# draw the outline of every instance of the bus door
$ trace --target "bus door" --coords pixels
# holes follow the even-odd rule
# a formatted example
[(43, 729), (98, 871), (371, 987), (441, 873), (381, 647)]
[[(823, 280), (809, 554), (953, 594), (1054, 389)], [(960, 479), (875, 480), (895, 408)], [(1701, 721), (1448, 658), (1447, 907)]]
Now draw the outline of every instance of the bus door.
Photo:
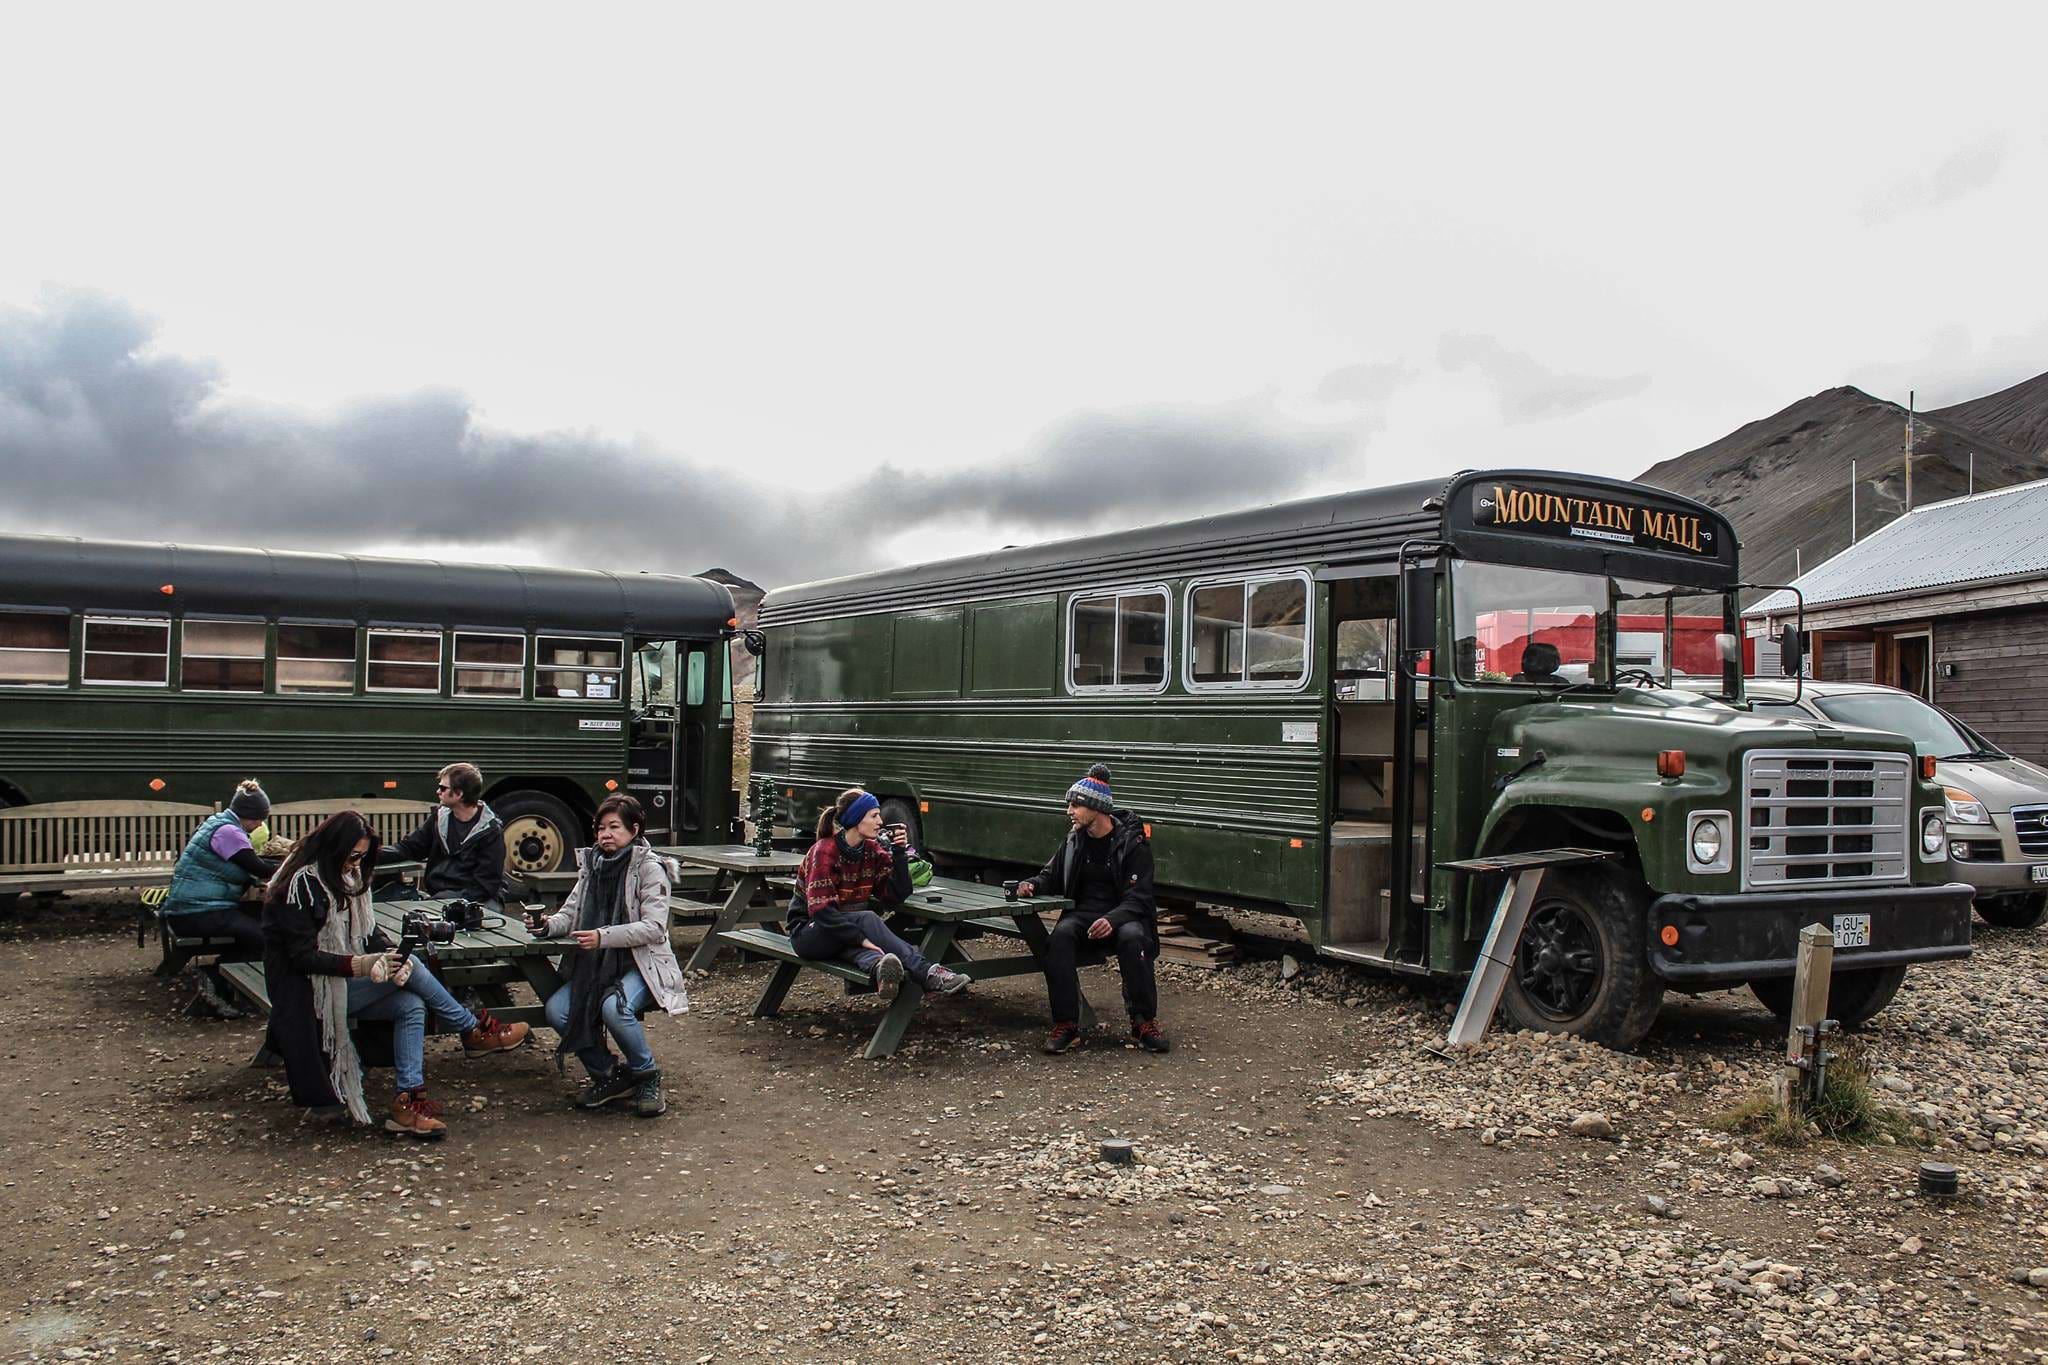
[(674, 842), (678, 832), (676, 776), (682, 764), (682, 729), (678, 698), (678, 643), (671, 641), (639, 642), (633, 662), (627, 761), (627, 791), (641, 803), (645, 816), (645, 834), (651, 844)]

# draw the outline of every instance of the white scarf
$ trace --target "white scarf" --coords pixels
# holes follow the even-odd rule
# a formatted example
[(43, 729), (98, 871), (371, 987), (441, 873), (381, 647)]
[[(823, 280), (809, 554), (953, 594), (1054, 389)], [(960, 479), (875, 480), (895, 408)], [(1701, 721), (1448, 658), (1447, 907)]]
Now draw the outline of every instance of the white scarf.
[[(328, 1060), (330, 1088), (356, 1122), (368, 1125), (371, 1120), (363, 1094), (361, 1065), (350, 1036), (348, 1017), (348, 978), (324, 974), (310, 977), (314, 1010), (320, 1029), (322, 1050)], [(288, 893), (310, 900), (321, 896), (329, 909), (317, 936), (320, 950), (344, 956), (359, 955), (375, 925), (371, 895), (365, 883), (344, 876), (343, 894), (336, 895), (319, 878), (315, 867), (309, 863), (294, 873)]]

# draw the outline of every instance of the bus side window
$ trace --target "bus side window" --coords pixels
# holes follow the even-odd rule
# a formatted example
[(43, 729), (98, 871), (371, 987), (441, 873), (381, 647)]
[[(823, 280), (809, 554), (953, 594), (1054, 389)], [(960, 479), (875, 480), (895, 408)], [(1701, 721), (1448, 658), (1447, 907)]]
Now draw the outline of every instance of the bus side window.
[(703, 648), (692, 648), (688, 657), (685, 706), (694, 708), (702, 705), (705, 699), (707, 657)]

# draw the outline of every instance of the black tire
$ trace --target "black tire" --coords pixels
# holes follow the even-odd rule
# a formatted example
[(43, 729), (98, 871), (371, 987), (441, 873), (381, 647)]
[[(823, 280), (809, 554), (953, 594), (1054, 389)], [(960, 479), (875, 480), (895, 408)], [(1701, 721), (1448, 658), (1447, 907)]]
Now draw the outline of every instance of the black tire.
[(910, 846), (921, 853), (924, 849), (920, 821), (913, 803), (903, 798), (890, 797), (882, 801), (880, 808), (885, 824), (903, 824), (907, 829)]
[(1996, 927), (2012, 929), (2032, 929), (2041, 924), (2048, 915), (2048, 893), (2024, 893), (2015, 896), (1980, 899), (1975, 904), (1975, 911), (1986, 923)]
[(509, 875), (564, 870), (572, 866), (576, 850), (585, 842), (584, 824), (563, 802), (542, 792), (519, 791), (491, 801), (492, 808), (505, 825), (506, 869)]
[[(1905, 978), (1906, 966), (1839, 971), (1832, 974), (1829, 986), (1828, 1016), (1835, 1019), (1844, 1029), (1854, 1029), (1879, 1013), (1891, 1002)], [(1788, 1018), (1791, 1012), (1794, 978), (1788, 976), (1755, 980), (1749, 983), (1751, 991), (1764, 1006), (1781, 1019)]]
[(1637, 1045), (1653, 1025), (1666, 987), (1650, 968), (1647, 950), (1647, 904), (1643, 889), (1622, 873), (1604, 866), (1557, 871), (1549, 874), (1529, 915), (1503, 997), (1507, 1014), (1516, 1027), (1537, 1031), (1573, 1034), (1621, 1051)]

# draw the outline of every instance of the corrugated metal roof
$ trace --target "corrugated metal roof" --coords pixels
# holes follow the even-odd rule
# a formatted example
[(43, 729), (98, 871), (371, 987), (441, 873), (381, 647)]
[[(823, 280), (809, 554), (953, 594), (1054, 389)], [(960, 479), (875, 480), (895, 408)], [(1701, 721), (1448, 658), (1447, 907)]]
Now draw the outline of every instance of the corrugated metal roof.
[[(1795, 580), (1808, 611), (1824, 605), (1962, 586), (1974, 582), (2048, 576), (2048, 478), (1919, 507), (1886, 525)], [(1755, 617), (1790, 608), (1793, 595), (1780, 591), (1754, 604), (1744, 615)]]

